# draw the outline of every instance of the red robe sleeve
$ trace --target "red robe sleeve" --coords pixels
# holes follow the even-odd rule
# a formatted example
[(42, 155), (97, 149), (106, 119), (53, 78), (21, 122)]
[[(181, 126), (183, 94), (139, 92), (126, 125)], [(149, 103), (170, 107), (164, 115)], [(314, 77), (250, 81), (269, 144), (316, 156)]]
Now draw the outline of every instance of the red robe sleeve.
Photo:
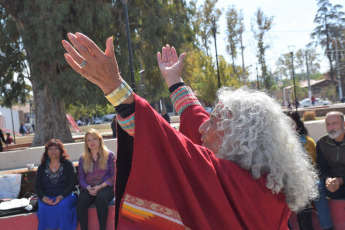
[(209, 119), (210, 116), (201, 105), (192, 105), (188, 107), (182, 112), (182, 113), (180, 117), (180, 129), (179, 127), (180, 132), (189, 138), (193, 143), (197, 144), (202, 145), (201, 139), (201, 135), (199, 132), (199, 128), (205, 121)]

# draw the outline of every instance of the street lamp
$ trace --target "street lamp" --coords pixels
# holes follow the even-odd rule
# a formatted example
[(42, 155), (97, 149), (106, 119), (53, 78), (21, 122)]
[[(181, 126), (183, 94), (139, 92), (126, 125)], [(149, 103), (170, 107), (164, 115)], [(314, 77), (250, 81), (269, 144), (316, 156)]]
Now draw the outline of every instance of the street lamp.
[(295, 81), (294, 66), (294, 58), (293, 54), (295, 46), (288, 46), (289, 51), (292, 59), (292, 73), (293, 81), (294, 89), (295, 105), (296, 111), (298, 110), (297, 101), (296, 88)]
[(212, 30), (214, 38), (215, 44), (216, 60), (217, 66), (217, 70), (218, 84), (218, 88), (220, 88), (220, 77), (218, 63), (217, 47), (216, 39), (216, 35), (217, 29), (215, 21), (215, 17), (213, 17), (213, 23)]
[(133, 64), (132, 55), (131, 41), (130, 37), (129, 24), (128, 13), (127, 6), (128, 0), (121, 0), (124, 7), (125, 15), (126, 26), (127, 34), (128, 49), (129, 53), (130, 70), (130, 74), (132, 83), (132, 88), (135, 93), (136, 91), (134, 76)]

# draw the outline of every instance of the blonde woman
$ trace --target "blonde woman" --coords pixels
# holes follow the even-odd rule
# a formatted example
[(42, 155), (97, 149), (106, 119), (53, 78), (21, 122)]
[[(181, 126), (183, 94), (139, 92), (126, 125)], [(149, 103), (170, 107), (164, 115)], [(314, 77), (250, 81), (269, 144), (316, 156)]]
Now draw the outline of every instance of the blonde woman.
[(114, 161), (115, 160), (114, 153), (108, 150), (105, 146), (101, 135), (96, 129), (90, 129), (85, 135), (84, 153), (80, 156), (78, 171), (79, 179), (79, 183), (82, 188), (77, 203), (77, 213), (81, 229), (83, 230), (88, 229), (88, 207), (95, 202), (99, 224), (99, 229), (101, 230), (106, 229), (106, 225), (108, 213), (108, 204), (114, 197), (114, 174), (115, 170)]

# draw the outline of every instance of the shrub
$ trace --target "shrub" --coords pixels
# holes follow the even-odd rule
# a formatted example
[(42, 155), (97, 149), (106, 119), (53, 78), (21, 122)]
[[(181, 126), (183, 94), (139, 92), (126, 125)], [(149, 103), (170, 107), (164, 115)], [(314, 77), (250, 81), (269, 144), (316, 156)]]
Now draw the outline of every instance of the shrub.
[(315, 120), (316, 118), (315, 111), (308, 111), (304, 112), (303, 116), (303, 120), (306, 121)]

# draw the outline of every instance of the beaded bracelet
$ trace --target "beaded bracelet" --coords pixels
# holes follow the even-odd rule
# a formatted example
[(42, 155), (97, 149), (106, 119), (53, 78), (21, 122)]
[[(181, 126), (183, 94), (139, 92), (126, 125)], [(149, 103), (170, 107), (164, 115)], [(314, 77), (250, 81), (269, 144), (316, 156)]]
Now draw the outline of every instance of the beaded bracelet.
[(119, 87), (109, 94), (105, 96), (108, 100), (111, 103), (115, 106), (117, 106), (121, 104), (123, 102), (131, 95), (133, 91), (128, 84), (124, 81), (122, 81)]

